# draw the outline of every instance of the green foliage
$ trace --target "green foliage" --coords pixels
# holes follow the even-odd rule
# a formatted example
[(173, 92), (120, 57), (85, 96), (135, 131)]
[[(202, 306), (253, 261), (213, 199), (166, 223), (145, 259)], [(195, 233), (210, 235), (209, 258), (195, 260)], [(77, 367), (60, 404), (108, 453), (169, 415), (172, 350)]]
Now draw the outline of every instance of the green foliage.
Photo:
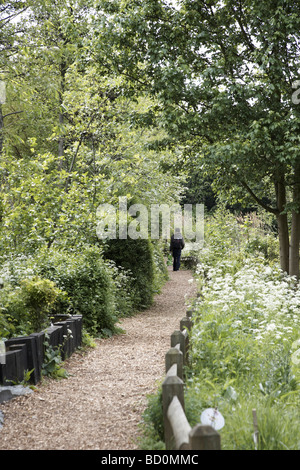
[(93, 348), (97, 345), (96, 344), (95, 340), (88, 331), (84, 328), (82, 330), (82, 343), (81, 348)]
[(13, 334), (14, 328), (9, 320), (10, 319), (6, 312), (5, 311), (5, 307), (4, 309), (2, 305), (1, 307), (0, 314), (0, 338), (4, 338), (7, 339)]
[(52, 347), (49, 343), (49, 339), (46, 334), (46, 338), (44, 344), (45, 348), (44, 353), (44, 358), (42, 366), (42, 376), (49, 376), (56, 379), (61, 378), (67, 378), (68, 374), (66, 370), (62, 366), (61, 348), (63, 347), (63, 344), (56, 348)]
[(125, 269), (121, 266), (117, 266), (113, 260), (107, 259), (106, 263), (111, 269), (112, 277), (114, 282), (115, 304), (116, 314), (118, 318), (126, 317), (131, 316), (135, 313), (134, 306), (134, 292), (132, 288), (133, 281), (131, 272)]
[[(300, 327), (300, 299), (295, 278), (285, 275), (278, 266), (278, 242), (270, 230), (270, 221), (261, 219), (255, 213), (242, 217), (218, 207), (213, 215), (207, 216), (205, 222), (205, 241), (203, 249), (198, 253), (199, 261), (195, 275), (200, 296), (193, 302), (193, 326), (190, 334), (189, 365), (186, 369), (185, 411), (191, 427), (199, 423), (201, 414), (205, 409), (217, 407), (224, 417), (226, 425), (220, 431), (223, 450), (255, 450), (252, 410), (257, 409), (259, 436), (258, 449), (269, 450), (299, 449), (299, 441), (296, 429), (299, 418), (299, 395), (300, 373), (299, 364), (292, 361), (293, 350), (297, 349)], [(162, 410), (159, 391), (149, 402), (144, 424), (145, 441), (140, 444), (148, 448), (161, 445)]]
[[(297, 48), (300, 28), (300, 7), (294, 2), (273, 2), (268, 5), (257, 0), (237, 4), (234, 0), (205, 2), (183, 0), (178, 3), (151, 0), (127, 2), (113, 2), (114, 8), (108, 7), (107, 2), (97, 1), (98, 9), (107, 12), (104, 19), (95, 18), (95, 51), (106, 46), (116, 70), (124, 72), (130, 77), (128, 88), (146, 89), (156, 100), (153, 110), (157, 113), (156, 119), (176, 143), (180, 143), (191, 177), (200, 172), (204, 182), (211, 181), (213, 190), (231, 205), (235, 203), (254, 204), (277, 216), (279, 227), (281, 250), (281, 267), (292, 275), (299, 275), (299, 237), (289, 247), (288, 232), (292, 238), (300, 223), (296, 216), (289, 227), (285, 214), (295, 210), (299, 214), (300, 203), (299, 162), (297, 151), (299, 144), (299, 108), (293, 97), (293, 83), (297, 85), (299, 70), (299, 56)], [(190, 191), (190, 197), (202, 195), (194, 184), (194, 191)]]
[(30, 320), (27, 309), (24, 306), (22, 300), (20, 287), (14, 287), (10, 285), (7, 285), (0, 290), (0, 303), (1, 307), (0, 324), (0, 337), (6, 338), (10, 338), (13, 336), (25, 335), (32, 332)]
[(49, 324), (48, 316), (57, 300), (64, 297), (63, 291), (56, 287), (54, 283), (47, 279), (42, 279), (35, 275), (34, 277), (21, 279), (19, 284), (16, 287), (11, 284), (6, 284), (0, 292), (0, 300), (2, 312), (0, 332), (0, 336), (6, 337), (10, 337), (17, 334), (27, 334), (41, 330)]
[(161, 288), (164, 284), (169, 278), (168, 270), (167, 267), (164, 256), (164, 250), (163, 243), (159, 241), (152, 241), (153, 258), (154, 272), (154, 279), (153, 288), (155, 294), (160, 293)]
[(268, 243), (274, 236), (263, 231), (255, 216), (235, 219), (233, 215), (219, 211), (206, 221), (209, 230), (204, 249), (199, 253), (200, 261), (196, 269), (201, 298), (194, 303), (193, 326), (190, 339), (190, 365), (186, 391), (187, 413), (192, 423), (199, 422), (201, 412), (207, 407), (217, 407), (225, 419), (225, 426), (221, 431), (222, 449), (254, 449), (252, 409), (257, 410), (260, 439), (258, 449), (299, 449), (299, 441), (293, 431), (289, 432), (283, 423), (289, 421), (290, 428), (295, 430), (298, 417), (300, 372), (298, 365), (292, 361), (292, 346), (299, 337), (300, 323), (299, 319), (300, 299), (295, 278), (288, 276), (279, 269), (275, 248), (272, 242), (267, 246), (271, 249), (265, 250), (262, 242)]
[(154, 288), (154, 279), (155, 275), (154, 270), (153, 247), (151, 241), (148, 239), (142, 239), (134, 240), (129, 238), (125, 240), (108, 240), (104, 249), (104, 254), (105, 258), (113, 260), (117, 266), (121, 266), (125, 269), (130, 271), (132, 276), (131, 287), (133, 295), (134, 304), (133, 306), (135, 310), (142, 310), (147, 308), (153, 302)]
[(223, 256), (227, 260), (224, 264), (224, 269), (233, 271), (243, 266), (245, 262), (245, 258), (253, 256), (258, 258), (268, 265), (278, 264), (279, 258), (279, 242), (272, 228), (272, 219), (260, 211), (247, 214), (246, 215), (236, 214), (228, 210), (223, 205), (218, 205), (217, 209), (205, 217), (204, 238), (205, 236), (204, 246), (203, 250), (199, 253), (199, 260), (205, 260), (204, 269), (209, 266), (214, 266), (217, 262), (219, 267), (222, 265), (221, 261)]
[(28, 334), (47, 326), (48, 317), (54, 314), (76, 313), (83, 315), (83, 322), (88, 334), (95, 336), (99, 335), (108, 336), (118, 331), (116, 324), (120, 318), (132, 315), (138, 310), (142, 310), (151, 304), (154, 295), (158, 292), (167, 278), (167, 272), (160, 245), (149, 240), (127, 240), (125, 252), (116, 240), (112, 251), (104, 257), (102, 248), (98, 246), (81, 245), (80, 250), (44, 249), (31, 256), (3, 257), (0, 275), (4, 284), (0, 291), (0, 305), (2, 313), (0, 317), (0, 337), (9, 337), (21, 334)]
[(252, 410), (256, 410), (258, 423), (259, 437), (258, 450), (299, 450), (299, 441), (297, 431), (297, 423), (299, 419), (299, 392), (294, 393), (293, 397), (275, 400), (252, 393), (244, 393), (235, 389), (235, 393), (232, 398), (220, 384), (207, 385), (204, 374), (197, 383), (188, 384), (188, 390), (185, 398), (186, 414), (191, 425), (199, 424), (201, 412), (205, 409), (217, 405), (225, 420), (225, 425), (219, 432), (221, 436), (222, 450), (255, 450), (255, 445), (253, 437), (254, 429)]
[(117, 319), (115, 305), (115, 286), (113, 280), (113, 274), (111, 269), (103, 260), (101, 252), (97, 247), (82, 247), (81, 253), (69, 251), (57, 251), (53, 249), (41, 255), (38, 261), (38, 269), (41, 275), (51, 280), (65, 292), (67, 293), (68, 299), (67, 303), (63, 303), (56, 308), (52, 313), (66, 313), (66, 311), (83, 315), (83, 324), (87, 330), (95, 335), (99, 335), (105, 329), (113, 331)]
[(61, 293), (60, 289), (57, 289), (54, 283), (47, 279), (43, 279), (36, 277), (29, 279), (25, 279), (21, 281), (21, 299), (25, 307), (28, 311), (30, 321), (33, 331), (39, 331), (47, 325), (47, 316), (50, 312), (52, 307)]
[[(47, 304), (52, 313), (82, 313), (88, 334), (112, 335), (118, 319), (150, 304), (154, 295), (167, 277), (159, 246), (147, 242), (130, 244), (130, 255), (121, 262), (119, 255), (103, 260), (96, 233), (98, 205), (105, 203), (117, 204), (119, 196), (127, 196), (129, 200), (138, 199), (147, 207), (152, 203), (167, 203), (179, 198), (181, 178), (168, 174), (160, 164), (163, 159), (172, 159), (173, 151), (160, 144), (169, 138), (155, 120), (156, 113), (149, 112), (149, 119), (145, 122), (144, 115), (153, 105), (147, 94), (135, 94), (129, 100), (124, 94), (126, 78), (113, 75), (106, 58), (100, 68), (93, 58), (100, 52), (93, 41), (95, 11), (93, 2), (73, 1), (26, 1), (0, 8), (1, 66), (0, 80), (6, 84), (6, 102), (0, 105), (1, 160), (0, 177), (0, 256), (2, 263), (1, 275), (4, 280), (4, 288), (0, 290), (0, 335), (4, 337), (31, 332), (32, 324), (42, 326)], [(53, 304), (45, 296), (46, 287), (51, 280), (60, 292)], [(38, 276), (45, 291), (38, 293), (38, 284), (33, 290), (34, 276)], [(37, 298), (43, 307), (38, 318)], [(24, 8), (26, 14), (21, 17), (16, 14)], [(22, 26), (22, 34), (13, 34)], [(20, 293), (26, 290), (26, 302)], [(100, 54), (109, 54), (108, 49)]]
[[(91, 20), (95, 13), (90, 2), (51, 2), (24, 1), (24, 6), (27, 10), (26, 18), (22, 18), (22, 34), (15, 38), (15, 48), (18, 60), (7, 60), (3, 62), (4, 76), (0, 76), (6, 83), (7, 99), (3, 107), (3, 126), (4, 140), (0, 172), (1, 228), (0, 254), (10, 251), (34, 254), (39, 249), (53, 245), (66, 247), (80, 243), (96, 243), (96, 209), (102, 202), (115, 203), (120, 195), (142, 197), (146, 206), (152, 202), (168, 201), (178, 195), (180, 180), (162, 171), (159, 161), (171, 151), (151, 150), (148, 146), (150, 142), (159, 141), (165, 137), (162, 130), (152, 125), (145, 130), (137, 121), (133, 123), (132, 115), (140, 116), (150, 105), (148, 96), (140, 96), (130, 100), (123, 98), (124, 79), (112, 76), (109, 67), (103, 66), (100, 74), (92, 58), (91, 37), (93, 33)], [(0, 23), (8, 25), (9, 21)]]
[(148, 405), (146, 409), (143, 414), (143, 418), (141, 426), (143, 434), (140, 440), (139, 445), (142, 450), (165, 450), (164, 437), (163, 421), (162, 404), (162, 392), (160, 387), (158, 393), (148, 396)]

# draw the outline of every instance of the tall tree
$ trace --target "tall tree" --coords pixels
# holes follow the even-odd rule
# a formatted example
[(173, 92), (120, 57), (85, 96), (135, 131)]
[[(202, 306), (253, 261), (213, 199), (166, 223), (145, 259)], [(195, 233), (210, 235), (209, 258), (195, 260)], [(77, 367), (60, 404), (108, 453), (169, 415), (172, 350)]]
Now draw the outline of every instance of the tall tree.
[(5, 88), (6, 84), (5, 79), (8, 72), (9, 74), (9, 66), (8, 59), (18, 51), (19, 41), (19, 35), (23, 33), (24, 31), (23, 27), (15, 20), (27, 10), (28, 7), (25, 1), (15, 1), (13, 2), (7, 2), (0, 4), (0, 80), (2, 81), (1, 85), (0, 108), (0, 154), (2, 153), (4, 137), (4, 120), (10, 113), (7, 115), (3, 113), (2, 105), (4, 104)]
[(111, 67), (128, 78), (133, 83), (156, 96), (161, 102), (161, 120), (170, 133), (179, 141), (183, 142), (192, 158), (197, 158), (214, 178), (219, 191), (225, 191), (232, 196), (250, 195), (255, 202), (276, 216), (278, 224), (281, 266), (289, 274), (299, 276), (300, 210), (300, 178), (299, 153), (300, 133), (299, 106), (292, 98), (294, 92), (293, 83), (299, 78), (300, 6), (297, 1), (275, 0), (264, 2), (257, 0), (215, 0), (166, 2), (161, 0), (105, 1), (99, 0), (95, 42), (108, 50)]
[(129, 201), (142, 195), (147, 205), (153, 202), (159, 202), (164, 198), (170, 199), (178, 189), (177, 181), (162, 173), (158, 163), (160, 153), (145, 148), (155, 130), (146, 132), (131, 125), (132, 115), (139, 116), (141, 108), (149, 106), (147, 102), (124, 99), (121, 91), (124, 85), (121, 80), (112, 79), (105, 64), (96, 70), (90, 56), (90, 12), (88, 2), (57, 2), (28, 0), (26, 14), (22, 21), (23, 32), (14, 53), (7, 56), (3, 63), (6, 67), (7, 99), (5, 106), (6, 128), (6, 138), (1, 163), (1, 196), (3, 203), (0, 208), (0, 253), (13, 251), (33, 252), (42, 246), (50, 247), (54, 244), (67, 247), (79, 243), (93, 243), (96, 239), (96, 210), (100, 203), (117, 203), (119, 196), (127, 196)]

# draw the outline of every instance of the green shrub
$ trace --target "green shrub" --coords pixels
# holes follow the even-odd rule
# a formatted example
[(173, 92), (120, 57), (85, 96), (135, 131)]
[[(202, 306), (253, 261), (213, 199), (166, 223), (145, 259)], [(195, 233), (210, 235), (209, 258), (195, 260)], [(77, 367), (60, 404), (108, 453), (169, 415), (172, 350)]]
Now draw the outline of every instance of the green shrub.
[(113, 279), (114, 283), (115, 293), (115, 307), (118, 318), (122, 318), (130, 316), (134, 314), (134, 293), (132, 287), (132, 277), (131, 273), (120, 266), (116, 266), (115, 262), (111, 260), (107, 260), (106, 263), (111, 269)]
[[(128, 240), (121, 246), (118, 241), (107, 246), (104, 259), (102, 248), (88, 245), (69, 249), (65, 251), (54, 248), (42, 250), (33, 256), (14, 256), (10, 254), (2, 259), (0, 276), (3, 286), (0, 290), (0, 337), (8, 338), (13, 336), (30, 334), (34, 328), (39, 328), (46, 319), (46, 311), (52, 315), (56, 314), (77, 313), (83, 315), (83, 323), (87, 333), (96, 336), (100, 334), (109, 335), (117, 331), (115, 325), (120, 317), (126, 317), (149, 306), (152, 302), (153, 297), (167, 277), (167, 272), (159, 244), (153, 244), (147, 240)], [(54, 290), (54, 284), (57, 291), (54, 299), (50, 299), (50, 285)]]
[(161, 288), (164, 284), (169, 278), (167, 267), (164, 257), (163, 246), (159, 241), (155, 242), (152, 242), (153, 249), (154, 267), (154, 285), (153, 283), (155, 293), (160, 293)]
[(52, 281), (34, 276), (29, 279), (22, 279), (17, 287), (7, 283), (0, 293), (0, 303), (2, 312), (2, 316), (0, 324), (0, 336), (8, 338), (14, 335), (27, 334), (41, 330), (49, 324), (48, 316), (53, 306), (59, 297), (63, 297), (63, 293), (55, 285)]
[(3, 338), (7, 339), (14, 335), (15, 331), (15, 325), (13, 325), (10, 317), (2, 303), (2, 298), (0, 301), (1, 302), (0, 313), (0, 341), (2, 337)]
[(67, 312), (75, 314), (81, 314), (83, 317), (83, 325), (90, 334), (97, 335), (114, 331), (116, 320), (117, 322), (115, 299), (115, 288), (112, 269), (104, 262), (101, 250), (96, 247), (89, 246), (83, 247), (81, 252), (64, 251), (49, 250), (37, 260), (40, 275), (53, 281), (68, 295), (68, 302), (61, 302), (53, 312), (58, 314)]
[(21, 291), (20, 287), (14, 287), (7, 283), (0, 291), (0, 307), (1, 311), (0, 322), (0, 337), (7, 338), (24, 334), (25, 335), (31, 333), (31, 326), (28, 317), (27, 309), (24, 307), (21, 295)]
[(270, 235), (266, 235), (258, 234), (257, 236), (249, 240), (245, 249), (246, 252), (252, 254), (261, 253), (270, 263), (275, 261), (277, 263), (279, 256), (278, 248), (279, 250), (278, 241), (274, 236)]
[(48, 279), (42, 279), (36, 276), (31, 279), (25, 279), (21, 281), (21, 291), (20, 295), (24, 305), (24, 308), (27, 309), (29, 320), (32, 326), (33, 331), (39, 331), (48, 325), (48, 315), (57, 299), (62, 293), (55, 285), (53, 282)]
[(131, 286), (133, 302), (133, 307), (136, 311), (146, 309), (152, 304), (155, 288), (155, 268), (153, 250), (153, 246), (150, 240), (146, 239), (139, 239), (135, 240), (129, 238), (124, 240), (118, 239), (108, 240), (105, 245), (104, 250), (104, 257), (108, 260), (112, 260), (119, 266), (131, 273), (132, 277)]

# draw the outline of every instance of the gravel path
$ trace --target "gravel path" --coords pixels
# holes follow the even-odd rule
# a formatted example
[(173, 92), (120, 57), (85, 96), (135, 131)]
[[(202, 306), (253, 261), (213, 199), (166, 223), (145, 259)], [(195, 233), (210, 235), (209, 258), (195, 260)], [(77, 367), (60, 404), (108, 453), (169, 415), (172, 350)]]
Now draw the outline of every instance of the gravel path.
[(4, 414), (4, 424), (0, 434), (0, 450), (131, 450), (138, 449), (139, 426), (142, 414), (147, 405), (147, 395), (155, 393), (165, 374), (164, 365), (165, 355), (170, 347), (170, 337), (174, 330), (178, 330), (180, 321), (186, 312), (186, 299), (194, 295), (194, 283), (187, 282), (192, 278), (192, 272), (183, 270), (175, 272), (170, 270), (170, 279), (166, 284), (150, 309), (133, 317), (122, 320), (121, 326), (126, 332), (108, 339), (99, 340), (96, 347), (84, 354), (76, 353), (65, 363), (65, 367), (70, 375), (68, 379), (56, 380), (45, 380), (34, 393), (2, 404), (0, 409)]

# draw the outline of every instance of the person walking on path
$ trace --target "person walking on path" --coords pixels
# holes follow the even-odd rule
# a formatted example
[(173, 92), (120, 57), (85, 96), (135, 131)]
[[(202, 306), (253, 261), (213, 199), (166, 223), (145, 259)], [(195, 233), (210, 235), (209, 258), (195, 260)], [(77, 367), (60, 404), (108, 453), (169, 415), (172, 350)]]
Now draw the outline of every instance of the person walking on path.
[(181, 252), (185, 245), (185, 243), (182, 235), (179, 228), (175, 228), (175, 235), (174, 233), (171, 237), (170, 248), (170, 252), (172, 253), (173, 259), (173, 271), (178, 271), (180, 267), (180, 264)]

